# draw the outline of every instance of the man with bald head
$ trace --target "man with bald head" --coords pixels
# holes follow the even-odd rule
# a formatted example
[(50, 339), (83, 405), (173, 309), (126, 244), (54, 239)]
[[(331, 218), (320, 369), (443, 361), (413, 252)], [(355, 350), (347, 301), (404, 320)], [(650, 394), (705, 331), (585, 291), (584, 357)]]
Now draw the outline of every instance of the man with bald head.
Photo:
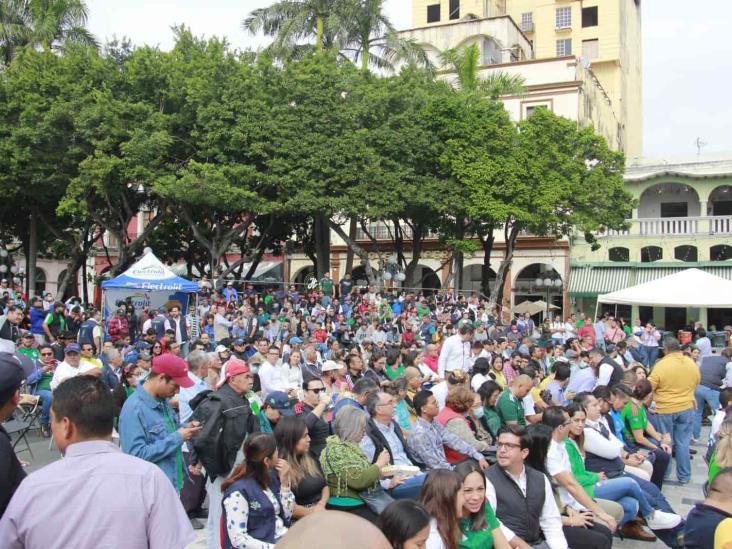
[(707, 497), (703, 502), (697, 503), (688, 515), (684, 532), (684, 539), (685, 547), (691, 549), (699, 549), (715, 547), (715, 531), (721, 522), (732, 518), (732, 468), (724, 468), (716, 475), (709, 488)]
[(496, 406), (502, 425), (509, 425), (525, 427), (526, 425), (525, 410), (522, 401), (529, 393), (533, 385), (532, 379), (527, 375), (519, 375), (512, 380), (510, 384), (499, 397)]
[(339, 511), (326, 510), (308, 515), (304, 518), (297, 521), (277, 543), (277, 549), (299, 549), (303, 547), (317, 547), (321, 549), (340, 549), (344, 547), (351, 549), (391, 549), (391, 545), (383, 534), (377, 527), (366, 520), (353, 514)]

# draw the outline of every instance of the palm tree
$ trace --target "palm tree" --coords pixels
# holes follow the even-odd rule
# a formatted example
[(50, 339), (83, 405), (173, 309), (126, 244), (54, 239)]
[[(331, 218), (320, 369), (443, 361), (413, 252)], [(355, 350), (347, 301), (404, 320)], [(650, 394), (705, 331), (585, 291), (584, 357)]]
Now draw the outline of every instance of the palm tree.
[(40, 48), (48, 50), (61, 51), (69, 44), (80, 44), (98, 47), (97, 41), (85, 26), (88, 18), (87, 4), (82, 0), (1, 0), (0, 5), (0, 57), (5, 66), (25, 48)]
[(474, 43), (469, 46), (462, 48), (453, 48), (441, 52), (440, 59), (443, 64), (456, 74), (456, 82), (461, 90), (486, 96), (492, 100), (498, 100), (501, 96), (510, 94), (521, 95), (525, 93), (525, 80), (520, 75), (510, 75), (504, 72), (494, 72), (484, 78), (479, 74), (480, 68), (480, 48)]

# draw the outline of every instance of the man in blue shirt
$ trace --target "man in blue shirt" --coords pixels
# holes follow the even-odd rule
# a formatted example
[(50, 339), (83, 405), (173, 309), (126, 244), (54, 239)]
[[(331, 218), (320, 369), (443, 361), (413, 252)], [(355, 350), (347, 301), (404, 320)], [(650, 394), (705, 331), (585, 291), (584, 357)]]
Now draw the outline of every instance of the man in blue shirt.
[(165, 354), (154, 358), (149, 376), (125, 402), (120, 414), (119, 429), (121, 448), (126, 453), (157, 464), (171, 481), (178, 491), (182, 490), (185, 474), (182, 453), (182, 444), (200, 431), (201, 427), (196, 423), (188, 427), (181, 427), (176, 414), (167, 400), (178, 392), (179, 388), (190, 388), (195, 384), (188, 376), (188, 369), (184, 360), (174, 355)]

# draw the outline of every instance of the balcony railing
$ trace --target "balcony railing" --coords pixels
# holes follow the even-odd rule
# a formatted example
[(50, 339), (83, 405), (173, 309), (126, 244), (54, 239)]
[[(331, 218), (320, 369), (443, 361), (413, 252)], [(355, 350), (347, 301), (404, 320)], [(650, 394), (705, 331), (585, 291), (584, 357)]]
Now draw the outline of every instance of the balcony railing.
[(640, 236), (685, 235), (719, 234), (732, 235), (732, 216), (698, 216), (691, 217), (644, 218), (629, 220), (630, 226), (629, 230), (606, 230), (599, 236), (607, 237), (635, 235)]
[[(394, 235), (394, 228), (383, 223), (378, 223), (367, 226), (368, 231), (371, 236), (380, 241), (391, 240)], [(404, 239), (409, 240), (413, 238), (412, 228), (407, 225), (402, 225), (402, 234)], [(363, 230), (361, 227), (357, 227), (356, 234), (356, 240), (359, 241), (370, 240), (369, 236)], [(429, 229), (424, 237), (428, 239), (434, 239), (438, 238), (437, 233)]]

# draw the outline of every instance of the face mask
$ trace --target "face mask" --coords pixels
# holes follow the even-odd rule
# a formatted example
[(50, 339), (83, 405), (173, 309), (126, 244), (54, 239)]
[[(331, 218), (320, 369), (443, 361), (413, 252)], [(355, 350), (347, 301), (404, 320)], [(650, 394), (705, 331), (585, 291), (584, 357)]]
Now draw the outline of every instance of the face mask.
[(473, 414), (476, 419), (480, 419), (484, 417), (484, 409), (485, 408), (481, 407), (480, 408), (473, 410)]
[(257, 365), (253, 365), (249, 367), (251, 368), (250, 369), (252, 374), (256, 374), (258, 372), (259, 366)]

